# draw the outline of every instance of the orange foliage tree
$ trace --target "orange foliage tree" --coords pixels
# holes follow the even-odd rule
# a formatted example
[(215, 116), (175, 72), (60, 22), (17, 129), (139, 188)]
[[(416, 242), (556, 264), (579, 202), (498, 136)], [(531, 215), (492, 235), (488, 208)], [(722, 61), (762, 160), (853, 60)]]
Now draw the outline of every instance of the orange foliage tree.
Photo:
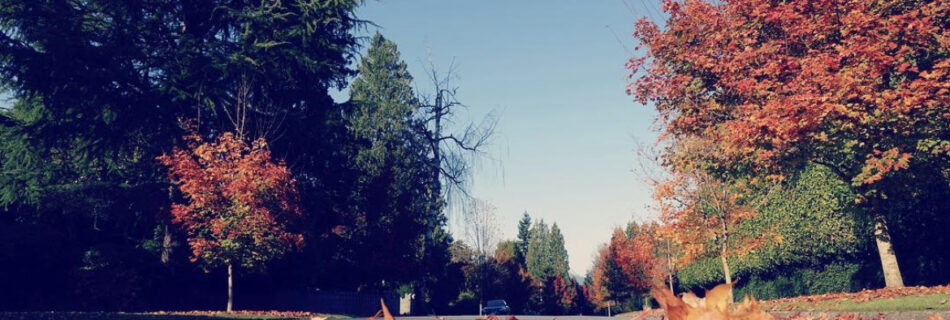
[(641, 103), (653, 102), (668, 138), (699, 136), (721, 146), (727, 168), (780, 179), (810, 163), (827, 166), (857, 189), (859, 198), (876, 222), (875, 233), (887, 287), (904, 286), (881, 208), (887, 197), (878, 186), (881, 180), (898, 178), (915, 162), (933, 163), (950, 179), (950, 59), (950, 36), (946, 33), (950, 2), (938, 0), (812, 0), (808, 1), (730, 0), (717, 2), (664, 0), (664, 10), (670, 15), (663, 28), (643, 18), (637, 22), (635, 35), (641, 42), (646, 54), (632, 59), (628, 65), (634, 80), (628, 85), (628, 93), (635, 94)]
[[(721, 149), (707, 140), (691, 137), (680, 139), (666, 149), (663, 158), (670, 175), (667, 179), (654, 181), (654, 193), (663, 226), (658, 234), (676, 243), (680, 264), (688, 264), (698, 259), (708, 257), (719, 257), (725, 283), (732, 283), (732, 276), (727, 257), (745, 254), (759, 248), (768, 240), (781, 240), (778, 236), (767, 230), (759, 230), (758, 235), (738, 231), (743, 224), (757, 215), (757, 207), (767, 200), (769, 187), (775, 184), (764, 181), (730, 178), (716, 163), (723, 161)], [(662, 248), (670, 252), (672, 246), (668, 243)], [(672, 262), (667, 261), (667, 269), (672, 269)], [(667, 252), (667, 257), (673, 253)]]
[(578, 307), (576, 304), (578, 296), (577, 287), (577, 283), (572, 279), (563, 277), (559, 274), (557, 274), (552, 281), (552, 283), (554, 294), (558, 301), (556, 303), (561, 309), (560, 311), (564, 314), (568, 314)]
[(282, 163), (272, 161), (270, 152), (265, 141), (261, 138), (249, 145), (232, 133), (224, 133), (212, 142), (204, 142), (199, 135), (187, 135), (188, 147), (184, 149), (175, 148), (172, 153), (158, 158), (161, 163), (168, 167), (170, 177), (178, 186), (184, 197), (185, 202), (173, 204), (171, 212), (173, 223), (179, 224), (188, 235), (188, 241), (193, 253), (192, 262), (201, 261), (206, 268), (228, 266), (228, 297), (227, 310), (232, 311), (233, 293), (233, 278), (232, 265), (238, 264), (246, 268), (262, 268), (264, 262), (303, 246), (303, 235), (287, 231), (288, 223), (300, 217), (302, 213), (297, 204), (298, 197), (294, 181), (288, 168)]
[(763, 235), (753, 236), (736, 232), (742, 223), (754, 217), (757, 213), (755, 209), (743, 203), (743, 195), (750, 191), (743, 183), (729, 183), (702, 172), (694, 172), (687, 174), (677, 175), (657, 186), (655, 196), (661, 204), (661, 218), (664, 223), (662, 234), (676, 242), (681, 254), (679, 264), (686, 264), (710, 255), (719, 257), (722, 265), (725, 283), (732, 283), (732, 275), (727, 258), (734, 255), (742, 255), (760, 247), (769, 236)]
[(591, 283), (584, 286), (585, 294), (590, 302), (595, 306), (599, 308), (604, 308), (609, 306), (611, 299), (608, 289), (608, 267), (609, 252), (606, 246), (601, 246), (598, 250), (591, 273)]
[(663, 257), (658, 256), (657, 224), (641, 224), (631, 223), (626, 230), (619, 228), (615, 229), (609, 243), (600, 249), (594, 263), (591, 277), (592, 283), (588, 290), (589, 299), (595, 305), (602, 308), (610, 306), (612, 302), (619, 302), (634, 297), (638, 294), (646, 294), (654, 282), (660, 281), (664, 278)]
[(631, 223), (625, 232), (617, 229), (609, 247), (613, 254), (624, 277), (633, 291), (646, 293), (653, 283), (664, 278), (661, 257), (657, 255), (659, 245), (656, 233), (657, 224), (641, 224)]

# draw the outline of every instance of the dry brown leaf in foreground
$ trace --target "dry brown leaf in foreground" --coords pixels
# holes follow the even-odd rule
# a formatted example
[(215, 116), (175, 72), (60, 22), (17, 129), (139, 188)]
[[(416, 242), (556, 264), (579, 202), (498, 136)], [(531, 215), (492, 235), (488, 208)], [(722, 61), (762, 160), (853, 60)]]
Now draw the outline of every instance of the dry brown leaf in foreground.
[(687, 305), (694, 307), (705, 307), (705, 299), (699, 297), (694, 293), (692, 291), (681, 294), (680, 297)]
[[(742, 303), (736, 305), (732, 304), (732, 284), (723, 284), (708, 291), (704, 303), (694, 302), (695, 305), (688, 304), (682, 299), (676, 296), (668, 289), (664, 287), (656, 287), (651, 290), (651, 294), (658, 302), (669, 320), (756, 320), (771, 320), (775, 319), (772, 315), (765, 312), (760, 309), (756, 300), (747, 296)], [(695, 297), (693, 294), (690, 298)]]
[(382, 316), (384, 320), (395, 320), (394, 318), (389, 311), (383, 299), (380, 299), (381, 305), (381, 310), (377, 311), (378, 312), (367, 320), (375, 320)]
[(733, 287), (735, 282), (729, 283), (717, 285), (713, 289), (706, 291), (705, 299), (705, 305), (710, 308), (714, 308), (720, 311), (726, 312), (730, 304), (734, 302), (733, 293)]

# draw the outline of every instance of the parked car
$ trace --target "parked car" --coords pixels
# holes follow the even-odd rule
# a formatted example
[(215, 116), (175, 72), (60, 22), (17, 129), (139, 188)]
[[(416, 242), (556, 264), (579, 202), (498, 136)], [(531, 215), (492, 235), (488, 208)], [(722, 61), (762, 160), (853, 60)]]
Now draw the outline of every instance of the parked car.
[(486, 315), (497, 315), (506, 314), (510, 313), (510, 309), (507, 304), (505, 300), (498, 299), (498, 300), (488, 300), (482, 310), (482, 313)]

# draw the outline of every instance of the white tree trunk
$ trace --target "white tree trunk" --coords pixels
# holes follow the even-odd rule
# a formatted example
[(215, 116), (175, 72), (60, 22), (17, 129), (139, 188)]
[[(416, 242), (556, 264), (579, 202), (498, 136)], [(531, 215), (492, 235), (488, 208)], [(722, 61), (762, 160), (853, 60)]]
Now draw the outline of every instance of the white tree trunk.
[(875, 220), (875, 230), (874, 234), (879, 255), (882, 265), (882, 270), (884, 275), (886, 287), (893, 288), (904, 287), (903, 281), (896, 255), (893, 249), (889, 231), (887, 227), (886, 222), (883, 217), (879, 216)]
[(233, 301), (233, 279), (232, 264), (228, 262), (228, 298), (226, 310), (227, 312), (231, 312), (232, 311)]
[(732, 283), (732, 280), (730, 268), (725, 255), (725, 250), (723, 250), (720, 255), (725, 281), (725, 283), (730, 284)]
[[(721, 223), (722, 237), (720, 245), (720, 255), (725, 281), (725, 283), (730, 284), (732, 283), (732, 278), (730, 269), (727, 261), (726, 256), (728, 250), (727, 246), (729, 237), (729, 230), (726, 224), (726, 217), (721, 217), (720, 220)], [(718, 212), (723, 212), (724, 208), (720, 208)]]

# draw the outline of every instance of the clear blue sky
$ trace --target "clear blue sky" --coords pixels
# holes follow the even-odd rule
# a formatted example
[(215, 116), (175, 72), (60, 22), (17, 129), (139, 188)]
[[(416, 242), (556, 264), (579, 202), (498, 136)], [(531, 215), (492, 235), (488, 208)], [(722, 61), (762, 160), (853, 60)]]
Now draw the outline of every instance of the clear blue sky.
[(631, 172), (636, 165), (635, 140), (653, 143), (656, 135), (650, 129), (656, 112), (636, 103), (624, 93), (626, 70), (624, 66), (636, 44), (631, 35), (636, 18), (642, 15), (658, 16), (659, 5), (653, 0), (569, 0), (467, 1), (425, 0), (391, 1), (368, 1), (358, 12), (359, 17), (377, 23), (379, 27), (369, 27), (368, 35), (377, 30), (397, 44), (419, 87), (425, 88), (424, 69), (429, 59), (444, 69), (454, 60), (457, 67), (459, 100), (470, 106), (468, 114), (460, 112), (460, 120), (477, 120), (492, 110), (500, 111), (501, 117), (491, 154), (501, 162), (501, 167), (482, 166), (475, 176), (473, 194), (497, 206), (501, 230), (505, 238), (515, 238), (517, 222), (525, 210), (535, 219), (558, 224), (565, 236), (572, 273), (582, 275), (590, 268), (597, 247), (609, 239), (612, 229), (635, 219), (639, 221), (651, 218), (649, 187)]

